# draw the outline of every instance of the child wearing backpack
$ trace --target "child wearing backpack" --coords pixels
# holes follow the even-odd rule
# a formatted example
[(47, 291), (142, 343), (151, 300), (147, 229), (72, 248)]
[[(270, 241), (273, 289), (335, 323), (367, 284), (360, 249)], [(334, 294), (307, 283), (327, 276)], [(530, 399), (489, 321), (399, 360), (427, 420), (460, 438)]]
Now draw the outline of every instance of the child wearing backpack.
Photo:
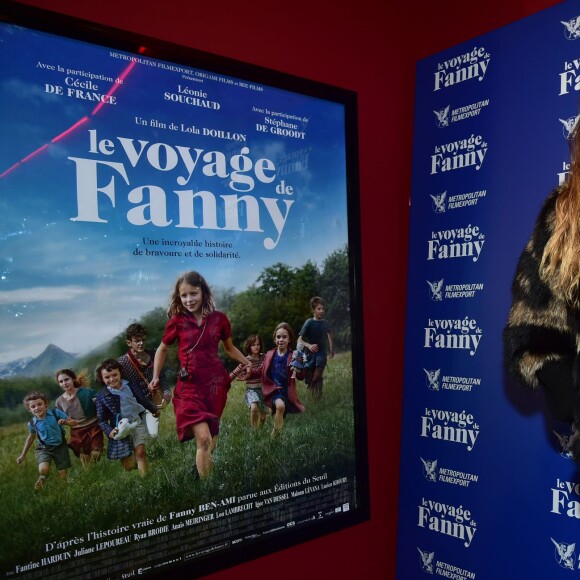
[(63, 425), (75, 426), (79, 422), (68, 417), (65, 413), (58, 409), (48, 409), (48, 397), (40, 392), (31, 392), (24, 397), (23, 404), (34, 416), (28, 423), (29, 434), (25, 442), (23, 450), (17, 460), (18, 465), (23, 462), (28, 451), (37, 436), (39, 441), (36, 451), (39, 475), (34, 487), (36, 491), (42, 489), (48, 476), (51, 462), (55, 462), (58, 477), (66, 480), (68, 470), (71, 466), (70, 458)]

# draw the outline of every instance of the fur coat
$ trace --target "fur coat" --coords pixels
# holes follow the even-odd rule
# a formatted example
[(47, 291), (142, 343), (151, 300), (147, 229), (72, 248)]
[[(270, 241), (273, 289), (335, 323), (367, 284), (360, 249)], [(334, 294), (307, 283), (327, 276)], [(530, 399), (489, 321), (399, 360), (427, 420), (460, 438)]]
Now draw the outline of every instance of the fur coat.
[[(546, 200), (538, 217), (532, 236), (520, 257), (512, 287), (512, 303), (507, 324), (504, 330), (504, 354), (506, 364), (511, 375), (524, 384), (533, 389), (543, 388), (549, 410), (556, 419), (572, 423), (573, 433), (580, 432), (580, 399), (578, 395), (580, 384), (580, 311), (572, 308), (549, 282), (540, 277), (539, 268), (544, 249), (554, 228), (555, 218), (555, 205), (560, 189), (556, 189)], [(576, 461), (580, 460), (580, 437), (575, 437), (571, 451)]]

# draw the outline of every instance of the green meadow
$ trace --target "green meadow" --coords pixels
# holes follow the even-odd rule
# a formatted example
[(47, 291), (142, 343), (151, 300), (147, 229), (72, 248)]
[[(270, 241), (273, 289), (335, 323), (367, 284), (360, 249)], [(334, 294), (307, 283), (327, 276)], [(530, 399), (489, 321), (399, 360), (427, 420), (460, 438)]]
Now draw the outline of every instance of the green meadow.
[(329, 478), (354, 475), (355, 455), (351, 355), (344, 353), (331, 360), (325, 372), (324, 392), (321, 401), (314, 403), (303, 382), (297, 382), (299, 394), (307, 413), (287, 416), (281, 436), (271, 438), (273, 419), (268, 417), (263, 428), (254, 430), (250, 427), (248, 410), (244, 399), (245, 383), (237, 381), (233, 383), (222, 419), (219, 441), (214, 455), (215, 465), (211, 477), (204, 481), (194, 479), (191, 474), (195, 453), (195, 442), (179, 444), (175, 431), (175, 419), (171, 405), (163, 411), (160, 423), (159, 436), (148, 445), (149, 473), (144, 479), (135, 471), (125, 473), (119, 461), (110, 461), (105, 456), (94, 466), (85, 470), (71, 452), (72, 467), (66, 484), (57, 478), (54, 466), (44, 488), (36, 493), (33, 488), (37, 477), (37, 465), (33, 447), (22, 465), (16, 463), (27, 435), (26, 422), (0, 428), (0, 494), (2, 501), (4, 533), (1, 540), (2, 572), (45, 555), (44, 544), (86, 535), (90, 531), (107, 529), (136, 522), (203, 503), (246, 494), (303, 477), (327, 473)]

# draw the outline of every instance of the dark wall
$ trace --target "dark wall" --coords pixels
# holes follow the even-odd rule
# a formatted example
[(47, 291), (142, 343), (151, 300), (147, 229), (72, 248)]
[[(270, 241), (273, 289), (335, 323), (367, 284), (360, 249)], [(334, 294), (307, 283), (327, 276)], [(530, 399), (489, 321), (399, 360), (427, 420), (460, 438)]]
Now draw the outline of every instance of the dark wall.
[(164, 0), (158, 3), (135, 0), (27, 0), (29, 4), (184, 45), (357, 91), (359, 96), (360, 170), (368, 422), (372, 520), (368, 522), (211, 576), (220, 580), (273, 577), (279, 580), (344, 578), (389, 579), (395, 576), (398, 476), (402, 387), (406, 269), (412, 141), (415, 61), (424, 57), (558, 3), (552, 0), (442, 0), (435, 2), (364, 0), (348, 3), (325, 0), (294, 0), (290, 3), (267, 0)]

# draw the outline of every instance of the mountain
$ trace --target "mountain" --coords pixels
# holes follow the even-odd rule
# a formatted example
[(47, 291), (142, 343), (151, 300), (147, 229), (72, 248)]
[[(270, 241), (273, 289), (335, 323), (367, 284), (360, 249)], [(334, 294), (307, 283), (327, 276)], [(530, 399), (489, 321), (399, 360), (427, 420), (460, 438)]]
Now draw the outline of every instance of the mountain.
[(57, 346), (49, 344), (45, 350), (37, 357), (32, 359), (22, 368), (13, 374), (19, 376), (52, 376), (58, 369), (63, 368), (74, 367), (77, 361), (76, 355), (66, 352)]
[(0, 363), (0, 379), (7, 378), (21, 374), (22, 370), (33, 360), (33, 357), (25, 357), (6, 363)]

